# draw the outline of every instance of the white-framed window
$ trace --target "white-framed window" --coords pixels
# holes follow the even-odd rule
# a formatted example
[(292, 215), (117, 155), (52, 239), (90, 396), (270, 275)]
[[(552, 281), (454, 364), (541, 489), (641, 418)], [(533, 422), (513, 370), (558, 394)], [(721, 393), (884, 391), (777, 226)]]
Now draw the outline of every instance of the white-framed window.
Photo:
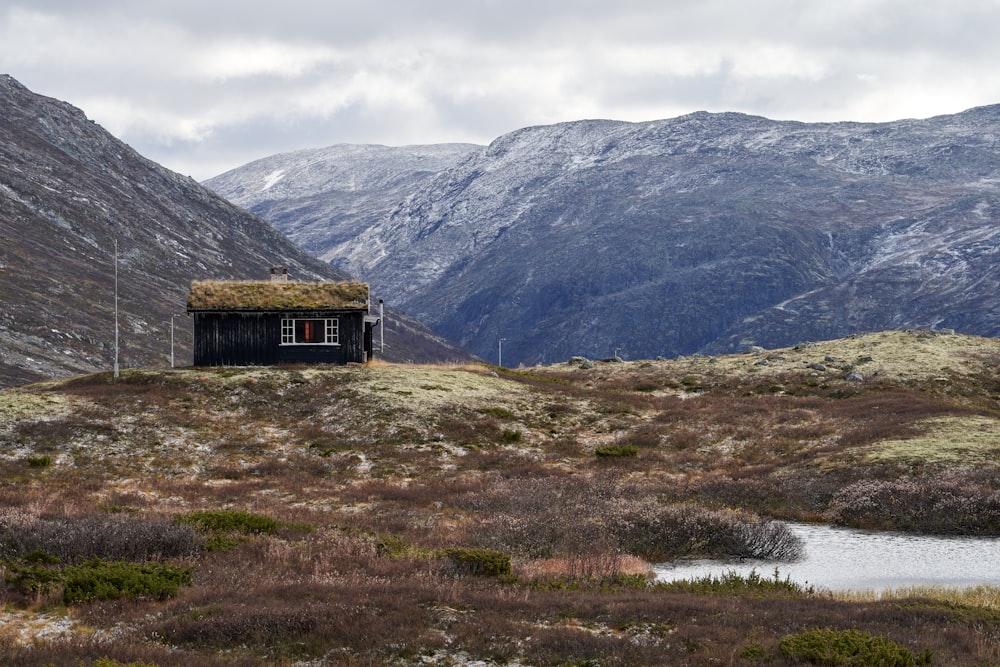
[(335, 318), (319, 318), (315, 319), (299, 318), (282, 318), (281, 323), (281, 345), (339, 345), (339, 320)]

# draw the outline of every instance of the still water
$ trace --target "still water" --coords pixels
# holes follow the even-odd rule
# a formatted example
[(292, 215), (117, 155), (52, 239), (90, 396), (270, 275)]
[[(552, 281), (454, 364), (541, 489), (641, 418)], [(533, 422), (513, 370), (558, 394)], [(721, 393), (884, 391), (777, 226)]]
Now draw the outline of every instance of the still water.
[(777, 566), (781, 580), (788, 577), (791, 581), (820, 590), (884, 590), (914, 586), (966, 587), (986, 584), (1000, 586), (1000, 538), (963, 538), (922, 536), (854, 530), (812, 525), (789, 523), (789, 527), (804, 541), (804, 558), (794, 563), (780, 563), (765, 561), (726, 562), (701, 560), (656, 565), (655, 569), (657, 581), (671, 581), (722, 575), (731, 571), (745, 576), (753, 571), (766, 578), (772, 577)]

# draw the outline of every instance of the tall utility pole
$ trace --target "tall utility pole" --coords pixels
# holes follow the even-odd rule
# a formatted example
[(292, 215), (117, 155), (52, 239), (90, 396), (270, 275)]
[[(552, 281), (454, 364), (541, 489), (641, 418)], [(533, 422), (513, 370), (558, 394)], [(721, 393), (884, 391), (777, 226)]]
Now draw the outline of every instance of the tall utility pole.
[(502, 361), (502, 347), (503, 343), (507, 338), (499, 338), (498, 343), (498, 366), (501, 367), (503, 366)]
[(114, 353), (114, 370), (113, 372), (115, 380), (119, 378), (119, 323), (118, 298), (118, 242), (115, 238), (114, 247), (114, 325), (115, 330)]
[(380, 342), (379, 349), (383, 359), (385, 355), (384, 350), (384, 332), (385, 328), (384, 311), (384, 303), (383, 299), (379, 299), (379, 320)]

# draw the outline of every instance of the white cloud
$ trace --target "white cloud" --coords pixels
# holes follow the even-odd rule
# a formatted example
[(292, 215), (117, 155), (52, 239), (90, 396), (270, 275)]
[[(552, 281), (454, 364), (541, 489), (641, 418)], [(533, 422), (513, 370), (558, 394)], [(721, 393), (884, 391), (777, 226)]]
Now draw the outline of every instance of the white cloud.
[(819, 56), (789, 45), (759, 43), (745, 44), (732, 55), (733, 62), (732, 75), (742, 78), (798, 79), (820, 80), (829, 72), (829, 65)]
[(151, 158), (204, 179), (222, 164), (231, 167), (273, 152), (340, 142), (425, 143), (444, 141), (487, 141), (522, 126), (592, 117), (640, 120), (670, 117), (696, 110), (735, 111), (802, 120), (883, 120), (934, 115), (1000, 101), (1000, 44), (993, 33), (1000, 20), (1000, 3), (995, 0), (840, 0), (836, 3), (807, 0), (623, 0), (613, 3), (600, 0), (430, 0), (418, 3), (401, 0), (284, 0), (279, 4), (257, 0), (90, 0), (0, 0), (0, 59), (0, 69), (40, 93), (67, 100)]
[(344, 58), (336, 50), (322, 45), (303, 46), (266, 39), (226, 41), (210, 45), (197, 51), (195, 59), (198, 74), (213, 80), (221, 80), (262, 75), (272, 75), (287, 78), (296, 78), (327, 64), (334, 64)]

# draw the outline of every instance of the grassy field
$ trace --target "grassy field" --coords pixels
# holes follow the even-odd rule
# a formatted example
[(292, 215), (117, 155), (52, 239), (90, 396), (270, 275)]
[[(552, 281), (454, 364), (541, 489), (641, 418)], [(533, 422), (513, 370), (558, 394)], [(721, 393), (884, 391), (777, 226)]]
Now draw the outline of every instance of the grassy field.
[(998, 591), (919, 590), (835, 596), (764, 578), (658, 586), (649, 580), (650, 563), (697, 556), (795, 558), (798, 546), (780, 520), (957, 535), (1000, 536), (1000, 341), (918, 331), (881, 333), (737, 355), (618, 363), (580, 360), (539, 368), (367, 365), (363, 367), (135, 370), (52, 381), (0, 392), (0, 562), (4, 571), (0, 665), (795, 665), (809, 659), (803, 646), (830, 639), (816, 629), (843, 631), (838, 640), (860, 642), (855, 630), (881, 648), (944, 665), (1000, 665)]

